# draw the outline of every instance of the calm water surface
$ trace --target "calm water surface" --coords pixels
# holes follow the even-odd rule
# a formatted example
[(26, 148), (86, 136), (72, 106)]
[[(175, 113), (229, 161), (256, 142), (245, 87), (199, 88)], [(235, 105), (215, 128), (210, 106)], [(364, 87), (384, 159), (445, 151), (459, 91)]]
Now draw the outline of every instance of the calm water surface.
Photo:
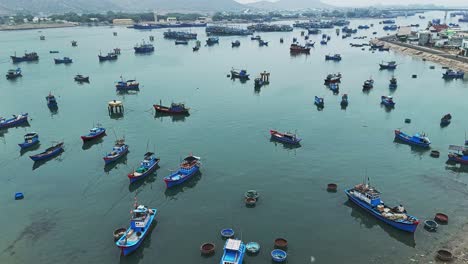
[[(0, 77), (0, 112), (4, 117), (14, 113), (30, 112), (30, 126), (5, 130), (0, 133), (0, 163), (3, 173), (0, 187), (2, 238), (0, 242), (0, 263), (218, 263), (222, 253), (223, 242), (219, 236), (219, 229), (231, 226), (244, 241), (258, 241), (262, 247), (260, 255), (245, 257), (245, 263), (272, 263), (269, 256), (275, 237), (286, 237), (290, 243), (288, 263), (310, 263), (312, 255), (317, 263), (405, 263), (416, 254), (426, 254), (459, 228), (467, 219), (468, 168), (445, 164), (448, 144), (462, 144), (468, 124), (466, 118), (467, 81), (443, 81), (441, 66), (429, 70), (433, 63), (391, 52), (371, 52), (349, 47), (349, 43), (368, 42), (336, 37), (333, 30), (324, 30), (333, 37), (328, 46), (319, 46), (319, 36), (310, 36), (318, 43), (309, 56), (289, 56), (289, 43), (301, 32), (260, 34), (269, 43), (269, 47), (260, 47), (248, 37), (224, 37), (217, 46), (202, 48), (194, 54), (189, 46), (175, 46), (173, 41), (162, 39), (163, 29), (148, 32), (122, 28), (82, 28), (36, 31), (0, 32), (0, 73), (14, 67), (7, 58), (15, 52), (36, 51), (40, 56), (40, 62), (21, 64), (24, 76), (13, 82)], [(379, 222), (348, 202), (342, 190), (362, 181), (366, 173), (383, 193), (383, 200), (390, 204), (403, 203), (410, 212), (421, 219), (430, 219), (438, 211), (446, 212), (452, 220), (437, 233), (427, 233), (421, 226), (414, 235), (405, 234)], [(111, 235), (115, 228), (128, 225), (130, 208), (136, 195), (142, 204), (158, 208), (157, 225), (138, 251), (129, 257), (120, 257)], [(178, 167), (179, 160), (190, 152), (202, 158), (201, 174), (179, 188), (166, 190), (162, 178)], [(431, 158), (428, 152), (393, 142), (393, 130), (399, 128), (409, 133), (425, 131), (442, 154), (440, 159)], [(160, 169), (142, 183), (130, 186), (126, 174), (136, 167), (146, 151), (155, 151), (161, 158)], [(231, 67), (246, 68), (254, 77), (263, 70), (271, 71), (271, 84), (255, 92), (252, 79), (245, 84), (225, 78)], [(166, 103), (183, 101), (192, 108), (191, 116), (180, 119), (155, 116), (152, 105), (160, 100)], [(116, 136), (125, 138), (130, 147), (129, 155), (114, 167), (104, 167), (102, 156), (112, 148)], [(35, 167), (28, 156), (44, 149), (59, 140), (65, 141), (65, 151), (60, 157)], [(303, 140), (301, 148), (288, 148), (270, 141), (268, 131), (272, 129), (296, 131)], [(138, 94), (117, 95), (113, 84), (121, 77), (136, 78), (142, 86)], [(83, 146), (80, 137), (97, 122), (108, 129), (107, 136), (95, 144)], [(31, 131), (39, 132), (42, 146), (21, 156), (18, 145), (24, 134)], [(380, 106), (380, 96), (389, 94), (388, 83), (393, 73), (400, 83), (393, 94), (396, 102), (395, 110), (387, 111)], [(323, 77), (332, 72), (343, 73), (340, 95), (335, 95), (323, 86)], [(134, 55), (132, 46), (154, 34), (156, 51), (153, 55)], [(123, 118), (113, 119), (108, 116), (106, 103), (113, 99), (122, 100), (127, 108)], [(262, 195), (256, 208), (245, 208), (242, 194), (249, 189), (257, 189)], [(122, 48), (122, 54), (116, 62), (98, 63), (98, 51), (107, 52), (116, 47)], [(217, 244), (216, 255), (207, 259), (200, 256), (199, 246), (208, 240)], [(50, 91), (58, 97), (58, 113), (50, 113), (44, 98)], [(395, 60), (400, 64), (395, 72), (379, 71), (378, 63), (382, 61)], [(324, 54), (340, 52), (344, 59), (339, 63), (324, 62)], [(448, 127), (440, 129), (439, 118), (450, 111), (454, 119)], [(54, 65), (53, 57), (70, 56), (75, 62), (70, 65)], [(77, 73), (90, 75), (91, 83), (80, 85), (72, 80)], [(374, 23), (380, 35), (384, 34), (377, 20), (354, 20), (351, 26)], [(362, 83), (371, 76), (376, 86), (367, 94), (362, 92)], [(314, 95), (325, 97), (325, 108), (319, 112), (313, 104)], [(349, 95), (350, 105), (342, 111), (339, 104), (343, 92)], [(339, 193), (327, 193), (325, 187), (330, 181), (339, 184)], [(424, 23), (416, 17), (398, 19), (399, 24)], [(13, 195), (19, 191), (24, 192), (25, 200), (13, 201)], [(206, 37), (202, 29), (193, 29), (204, 43)], [(240, 48), (231, 48), (231, 40), (241, 40)], [(443, 17), (443, 12), (426, 14), (428, 18)], [(372, 28), (356, 34), (371, 36)], [(71, 47), (70, 40), (78, 40), (78, 48)], [(404, 124), (404, 118), (412, 118), (412, 124)], [(48, 50), (59, 50), (61, 54), (49, 54)], [(41, 33), (47, 37), (45, 41), (38, 40)], [(279, 43), (280, 36), (286, 40), (284, 44)]]

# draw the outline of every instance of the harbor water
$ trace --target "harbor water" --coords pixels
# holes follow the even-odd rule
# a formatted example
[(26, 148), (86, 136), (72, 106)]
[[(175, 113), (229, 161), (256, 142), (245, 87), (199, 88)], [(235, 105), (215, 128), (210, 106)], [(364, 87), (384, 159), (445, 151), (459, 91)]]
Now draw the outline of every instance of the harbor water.
[[(289, 46), (294, 36), (303, 43), (299, 29), (283, 33), (258, 33), (265, 41), (269, 41), (268, 47), (261, 47), (249, 37), (221, 37), (219, 45), (203, 47), (206, 37), (202, 28), (190, 29), (199, 35), (202, 45), (198, 52), (192, 52), (193, 40), (187, 47), (162, 38), (163, 30), (139, 31), (122, 27), (85, 27), (28, 31), (0, 32), (0, 73), (15, 67), (8, 56), (34, 50), (40, 57), (39, 62), (19, 64), (24, 75), (13, 82), (0, 77), (0, 116), (29, 112), (29, 126), (0, 130), (0, 163), (2, 170), (0, 190), (2, 237), (0, 244), (0, 263), (219, 263), (224, 243), (220, 236), (220, 229), (232, 227), (244, 242), (255, 241), (261, 244), (261, 252), (255, 256), (246, 256), (245, 263), (270, 264), (274, 238), (283, 237), (289, 241), (288, 263), (409, 263), (418, 256), (430, 254), (468, 220), (468, 167), (446, 164), (449, 144), (463, 145), (468, 124), (466, 113), (467, 81), (443, 81), (441, 65), (391, 52), (373, 52), (350, 47), (349, 43), (367, 43), (374, 31), (385, 34), (377, 20), (352, 20), (350, 27), (373, 23), (373, 28), (358, 31), (355, 36), (369, 36), (362, 40), (337, 37), (333, 28), (322, 31), (332, 37), (328, 45), (320, 45), (321, 35), (311, 35), (310, 39), (316, 42), (309, 55), (290, 56)], [(414, 235), (401, 232), (377, 220), (348, 201), (343, 191), (368, 178), (382, 193), (382, 199), (389, 205), (403, 204), (408, 212), (421, 220), (432, 219), (437, 212), (445, 212), (451, 221), (434, 233), (425, 232), (422, 222)], [(128, 226), (135, 196), (139, 203), (158, 209), (157, 224), (138, 250), (130, 256), (122, 257), (112, 239), (113, 229)], [(176, 169), (181, 160), (190, 153), (202, 158), (201, 174), (179, 187), (167, 191), (162, 178)], [(161, 159), (158, 172), (139, 183), (129, 185), (127, 174), (135, 169), (147, 151), (155, 152)], [(441, 152), (441, 158), (432, 158), (429, 151), (394, 142), (395, 128), (410, 134), (424, 131), (432, 141), (432, 148)], [(152, 106), (161, 100), (166, 106), (172, 102), (183, 102), (192, 109), (189, 117), (156, 116)], [(111, 150), (115, 139), (125, 137), (130, 153), (115, 165), (105, 167), (102, 157)], [(60, 156), (45, 163), (34, 165), (29, 156), (40, 152), (59, 141), (64, 141), (65, 151)], [(302, 138), (301, 147), (288, 147), (270, 140), (269, 129), (296, 132)], [(117, 95), (114, 84), (121, 77), (140, 81), (140, 92)], [(107, 129), (107, 135), (93, 144), (83, 145), (80, 136), (99, 123)], [(40, 135), (40, 147), (21, 154), (17, 144), (23, 141), (23, 135), (33, 131)], [(326, 74), (338, 72), (343, 75), (339, 96), (334, 94), (322, 84)], [(155, 53), (148, 55), (135, 55), (133, 45), (148, 39), (154, 34)], [(114, 99), (123, 101), (125, 112), (123, 118), (109, 118), (107, 102)], [(247, 70), (252, 79), (244, 83), (226, 77), (232, 67)], [(244, 191), (256, 189), (261, 196), (255, 208), (244, 206)], [(121, 54), (116, 61), (99, 63), (96, 55), (121, 47)], [(253, 79), (263, 71), (271, 72), (270, 84), (255, 91)], [(209, 257), (200, 256), (199, 246), (206, 242), (216, 243), (216, 255)], [(387, 110), (379, 104), (381, 95), (392, 95), (396, 104), (394, 109)], [(45, 98), (51, 92), (58, 100), (58, 112), (49, 112)], [(394, 72), (379, 70), (379, 62), (397, 60), (398, 66)], [(414, 16), (396, 19), (399, 25), (427, 23)], [(452, 123), (443, 129), (439, 126), (440, 118), (448, 112), (453, 116)], [(78, 84), (72, 80), (76, 74), (90, 75), (90, 84)], [(370, 77), (375, 80), (374, 88), (367, 93), (362, 92), (362, 83)], [(72, 57), (73, 64), (55, 66), (53, 58)], [(341, 53), (342, 62), (324, 61), (325, 54)], [(325, 107), (320, 112), (314, 105), (314, 96), (324, 97)], [(344, 92), (349, 95), (349, 106), (343, 111), (339, 104)], [(398, 80), (398, 88), (392, 92), (387, 87), (393, 74)], [(327, 183), (337, 183), (338, 193), (326, 192)], [(425, 13), (427, 19), (444, 17), (442, 12)], [(14, 201), (14, 192), (24, 192), (24, 200)], [(240, 47), (231, 49), (231, 41), (240, 40)], [(71, 40), (77, 40), (77, 47), (71, 47)], [(49, 54), (49, 50), (59, 50), (60, 54)]]

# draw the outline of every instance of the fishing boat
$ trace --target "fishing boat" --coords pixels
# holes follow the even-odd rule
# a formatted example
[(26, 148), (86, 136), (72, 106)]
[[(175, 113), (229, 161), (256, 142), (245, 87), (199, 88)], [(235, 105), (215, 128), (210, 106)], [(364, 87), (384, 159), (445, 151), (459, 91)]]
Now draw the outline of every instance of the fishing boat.
[(174, 31), (168, 30), (168, 31), (163, 33), (164, 38), (171, 39), (183, 39), (188, 40), (197, 39), (197, 33), (193, 33), (181, 31)]
[(51, 108), (57, 107), (57, 101), (55, 97), (55, 96), (50, 93), (48, 94), (50, 95), (46, 96), (47, 105), (50, 109)]
[(130, 222), (130, 226), (124, 234), (116, 241), (116, 245), (121, 251), (121, 255), (126, 256), (133, 252), (139, 247), (146, 236), (147, 236), (151, 229), (150, 228), (153, 222), (157, 212), (157, 208), (150, 209), (143, 205), (137, 205), (131, 212), (132, 216)]
[(110, 52), (106, 55), (102, 55), (101, 52), (98, 56), (100, 62), (107, 61), (117, 60), (118, 59), (118, 55), (114, 52)]
[(62, 142), (50, 147), (43, 152), (29, 157), (34, 161), (39, 161), (48, 159), (56, 156), (62, 152), (63, 150), (63, 142)]
[(216, 44), (219, 44), (219, 38), (217, 37), (210, 37), (206, 40), (206, 44), (209, 46)]
[(128, 80), (124, 81), (124, 80), (121, 76), (121, 80), (117, 82), (116, 86), (115, 84), (116, 90), (122, 91), (131, 90), (139, 90), (139, 82), (138, 82), (135, 80)]
[(340, 61), (341, 61), (342, 58), (340, 54), (335, 54), (333, 55), (325, 55), (325, 60)]
[(338, 94), (339, 92), (339, 87), (338, 83), (329, 83), (328, 86), (331, 91), (335, 94)]
[(240, 46), (240, 42), (241, 41), (237, 40), (231, 43), (232, 45), (232, 47), (239, 47)]
[(62, 58), (54, 58), (55, 65), (56, 64), (69, 64), (73, 62), (74, 61), (70, 58), (68, 57), (64, 57)]
[(7, 75), (6, 73), (6, 78), (9, 79), (15, 79), (22, 76), (22, 73), (21, 68), (16, 68), (18, 69), (12, 69), (8, 70)]
[(102, 137), (106, 135), (106, 129), (102, 127), (95, 127), (91, 129), (87, 135), (80, 136), (84, 143), (85, 142), (96, 139)]
[(56, 54), (60, 52), (56, 50), (55, 50), (50, 50), (49, 53), (52, 54)]
[(404, 142), (411, 145), (427, 148), (429, 148), (431, 143), (428, 137), (423, 133), (419, 134), (419, 133), (414, 134), (416, 135), (411, 136), (400, 131), (401, 130), (396, 130), (394, 131), (395, 135), (395, 138)]
[(316, 96), (315, 97), (314, 104), (318, 106), (319, 107), (323, 107), (324, 105), (324, 98)]
[(464, 77), (464, 72), (462, 71), (456, 71), (449, 69), (448, 68), (444, 74), (443, 72), (443, 78), (446, 79), (463, 79)]
[(0, 129), (4, 128), (13, 127), (17, 126), (21, 124), (29, 122), (28, 121), (28, 113), (22, 113), (24, 114), (15, 115), (11, 116), (13, 117), (8, 119), (1, 117), (0, 118)]
[(125, 140), (123, 139), (118, 139), (120, 140), (116, 140), (116, 142), (111, 152), (105, 155), (107, 156), (103, 157), (104, 160), (106, 165), (119, 159), (128, 153), (128, 145), (125, 144)]
[(297, 135), (289, 132), (285, 133), (279, 132), (275, 130), (270, 130), (271, 139), (284, 143), (291, 144), (298, 144), (300, 143), (302, 139), (297, 137)]
[(227, 239), (227, 240), (224, 247), (224, 252), (220, 262), (220, 264), (242, 264), (244, 255), (245, 255), (246, 248), (242, 241), (241, 240), (233, 239)]
[(253, 36), (252, 35), (251, 40), (257, 40), (257, 41), (261, 40), (261, 38), (258, 34), (257, 36)]
[(183, 183), (188, 180), (192, 177), (198, 172), (201, 165), (200, 160), (200, 158), (192, 155), (187, 156), (180, 165), (180, 168), (175, 172), (168, 176), (164, 177), (164, 182), (166, 183), (166, 187), (169, 188)]
[(32, 133), (27, 133), (24, 137), (24, 142), (17, 144), (19, 145), (21, 149), (25, 149), (37, 144), (38, 142), (39, 144), (39, 135), (35, 132), (30, 132)]
[(86, 76), (79, 74), (75, 76), (74, 79), (77, 82), (89, 82), (89, 76)]
[(175, 45), (188, 45), (188, 40), (182, 39), (179, 39), (175, 40)]
[(388, 31), (393, 31), (398, 29), (398, 26), (396, 25), (392, 25), (390, 26), (385, 26), (384, 25), (383, 30)]
[(253, 31), (251, 30), (234, 27), (219, 25), (210, 25), (212, 26), (207, 26), (205, 30), (208, 36), (243, 36), (252, 35)]
[(152, 53), (154, 51), (154, 47), (153, 44), (149, 43), (145, 43), (143, 40), (143, 43), (139, 44), (136, 44), (133, 48), (135, 51), (135, 53), (143, 54), (144, 53)]
[(448, 126), (451, 122), (452, 117), (451, 114), (447, 114), (445, 115), (441, 118), (440, 125), (441, 126)]
[(468, 165), (468, 150), (466, 147), (462, 146), (450, 145), (448, 150), (452, 150), (457, 152), (449, 152), (448, 156), (449, 160), (458, 163)]
[(246, 70), (240, 70), (232, 69), (231, 72), (231, 77), (232, 79), (236, 78), (243, 79), (249, 79), (249, 75)]
[(396, 69), (397, 65), (395, 61), (390, 61), (388, 62), (383, 62), (379, 64), (381, 70), (385, 69), (392, 70)]
[(144, 178), (149, 175), (153, 173), (157, 167), (158, 163), (159, 163), (160, 159), (154, 156), (154, 153), (150, 152), (148, 152), (144, 155), (144, 159), (141, 162), (139, 167), (131, 173), (128, 174), (128, 177), (131, 183)]
[(403, 206), (401, 205), (391, 208), (384, 204), (380, 197), (381, 193), (373, 187), (368, 184), (359, 184), (352, 188), (345, 190), (346, 195), (348, 196), (349, 200), (371, 214), (377, 219), (386, 223), (393, 227), (406, 232), (414, 233), (420, 221), (415, 217), (408, 214)]
[(348, 95), (346, 94), (345, 93), (342, 97), (340, 104), (343, 108), (344, 107), (348, 106)]
[(171, 103), (171, 107), (163, 106), (161, 101), (159, 105), (156, 104), (154, 105), (153, 106), (156, 112), (158, 112), (166, 114), (188, 114), (190, 109), (191, 108), (184, 107), (186, 106), (182, 103)]
[(372, 43), (370, 47), (371, 49), (376, 50), (377, 50), (384, 47), (384, 44), (378, 44)]
[(336, 83), (340, 83), (341, 81), (342, 76), (341, 73), (338, 73), (334, 74), (328, 74), (324, 81), (325, 81), (325, 84)]
[(397, 87), (397, 79), (393, 76), (390, 80), (389, 88), (392, 89), (398, 88)]
[(24, 56), (20, 57), (17, 57), (16, 54), (14, 56), (10, 56), (12, 60), (13, 63), (25, 62), (38, 61), (39, 59), (39, 57), (36, 52), (32, 52), (30, 53), (25, 53)]
[(264, 46), (268, 46), (268, 42), (263, 40), (259, 40), (258, 42), (260, 47)]
[(198, 39), (196, 42), (196, 44), (193, 48), (193, 51), (198, 51), (201, 45), (201, 43)]
[(385, 105), (387, 107), (393, 108), (395, 106), (395, 102), (393, 100), (392, 96), (381, 96), (381, 104)]
[(372, 89), (373, 88), (374, 80), (372, 79), (368, 79), (370, 80), (366, 80), (363, 85), (363, 89), (366, 90)]
[(310, 53), (310, 47), (301, 46), (301, 45), (294, 43), (292, 44), (291, 44), (290, 48), (290, 52), (293, 53), (308, 53), (306, 54)]
[(308, 34), (311, 35), (315, 35), (320, 34), (321, 30), (317, 28), (309, 28), (308, 30)]

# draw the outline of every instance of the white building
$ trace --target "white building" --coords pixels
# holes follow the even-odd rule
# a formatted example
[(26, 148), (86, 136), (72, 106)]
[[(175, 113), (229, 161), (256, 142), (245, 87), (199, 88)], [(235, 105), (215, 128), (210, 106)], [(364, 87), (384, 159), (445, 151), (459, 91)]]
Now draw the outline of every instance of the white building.
[(461, 47), (460, 47), (462, 51), (462, 55), (468, 57), (468, 38), (464, 38), (466, 39), (463, 39)]

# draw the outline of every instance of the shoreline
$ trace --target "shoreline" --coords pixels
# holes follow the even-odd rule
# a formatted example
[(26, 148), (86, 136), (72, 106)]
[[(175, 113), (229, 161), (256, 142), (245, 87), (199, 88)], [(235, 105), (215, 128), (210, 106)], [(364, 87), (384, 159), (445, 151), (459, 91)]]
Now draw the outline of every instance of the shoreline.
[(392, 36), (390, 37), (376, 38), (371, 40), (371, 43), (376, 44), (383, 44), (387, 47), (394, 51), (407, 55), (427, 60), (450, 68), (456, 70), (461, 70), (468, 73), (468, 57), (459, 56), (439, 50), (406, 43), (399, 42), (391, 40)]
[(0, 31), (8, 31), (27, 30), (48, 29), (53, 28), (63, 28), (74, 27), (78, 26), (77, 24), (73, 23), (51, 23), (49, 24), (23, 24), (11, 26), (7, 25), (0, 25)]

